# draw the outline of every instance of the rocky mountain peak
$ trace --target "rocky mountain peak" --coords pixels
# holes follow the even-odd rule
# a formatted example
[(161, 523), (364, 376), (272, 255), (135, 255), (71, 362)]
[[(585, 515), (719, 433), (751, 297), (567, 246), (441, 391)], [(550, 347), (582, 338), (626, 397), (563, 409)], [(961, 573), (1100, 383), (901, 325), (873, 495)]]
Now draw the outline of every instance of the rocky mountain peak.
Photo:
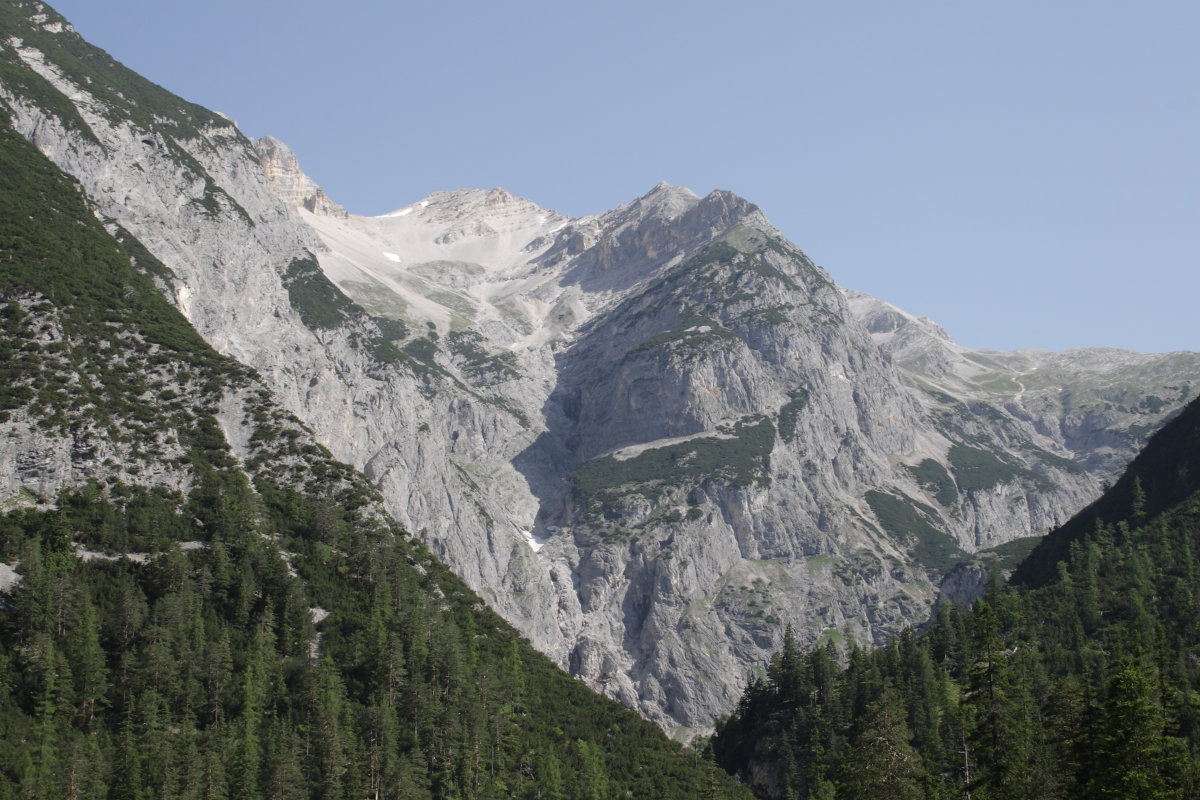
[(647, 193), (620, 207), (611, 213), (644, 218), (652, 217), (668, 221), (675, 219), (696, 205), (700, 200), (699, 196), (686, 187), (672, 186), (663, 180)]
[(844, 290), (844, 294), (853, 312), (877, 341), (913, 330), (919, 330), (924, 334), (946, 342), (952, 341), (948, 333), (939, 325), (928, 317), (914, 315), (886, 302), (857, 291)]
[(503, 188), (498, 187), (488, 190), (474, 188), (435, 192), (419, 202), (375, 218), (379, 220), (407, 219), (409, 223), (419, 220), (434, 226), (447, 226), (451, 230), (464, 220), (481, 223), (492, 231), (510, 231), (539, 226), (551, 222), (557, 224), (567, 221), (567, 217), (522, 198), (513, 195)]
[(279, 194), (295, 207), (302, 208), (314, 214), (343, 218), (348, 216), (345, 209), (331, 200), (320, 186), (302, 171), (294, 152), (282, 142), (270, 136), (265, 136), (255, 141), (255, 148), (267, 176), (279, 189)]
[(537, 261), (544, 266), (559, 268), (569, 263), (563, 278), (565, 284), (578, 285), (588, 292), (620, 293), (648, 279), (664, 266), (678, 263), (696, 250), (741, 224), (775, 235), (774, 229), (755, 205), (727, 191), (714, 191), (702, 199), (689, 189), (660, 183), (645, 195), (602, 214), (577, 220), (567, 226)]

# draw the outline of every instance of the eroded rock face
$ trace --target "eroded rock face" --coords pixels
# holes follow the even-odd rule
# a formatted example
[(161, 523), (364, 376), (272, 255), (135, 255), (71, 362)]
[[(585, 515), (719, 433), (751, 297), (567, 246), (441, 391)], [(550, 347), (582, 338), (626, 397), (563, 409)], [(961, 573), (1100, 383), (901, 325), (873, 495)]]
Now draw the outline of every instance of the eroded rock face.
[(302, 208), (312, 213), (345, 218), (347, 214), (344, 208), (333, 202), (319, 186), (300, 170), (298, 161), (293, 151), (280, 141), (269, 136), (258, 139), (255, 143), (255, 149), (265, 173), (289, 205)]
[[(569, 670), (668, 728), (703, 728), (737, 701), (747, 672), (767, 659), (790, 623), (800, 641), (877, 641), (928, 614), (941, 575), (973, 552), (1044, 530), (1089, 502), (1167, 414), (1192, 397), (1200, 363), (1192, 353), (1153, 358), (1102, 350), (1055, 354), (967, 352), (932, 324), (863, 296), (844, 293), (749, 202), (723, 191), (703, 197), (666, 184), (606, 214), (574, 220), (498, 189), (441, 192), (380, 218), (349, 216), (301, 172), (293, 154), (273, 139), (251, 145), (229, 122), (191, 110), (188, 126), (154, 122), (55, 65), (54, 39), (3, 45), (59, 92), (84, 126), (0, 83), (16, 129), (80, 182), (101, 217), (135, 235), (170, 271), (157, 275), (160, 286), (211, 344), (250, 366), (336, 457), (364, 471), (385, 497), (388, 509), (533, 642)], [(1, 476), (6, 493), (75, 481), (87, 474), (66, 443), (44, 448), (16, 421), (5, 428), (16, 471)]]

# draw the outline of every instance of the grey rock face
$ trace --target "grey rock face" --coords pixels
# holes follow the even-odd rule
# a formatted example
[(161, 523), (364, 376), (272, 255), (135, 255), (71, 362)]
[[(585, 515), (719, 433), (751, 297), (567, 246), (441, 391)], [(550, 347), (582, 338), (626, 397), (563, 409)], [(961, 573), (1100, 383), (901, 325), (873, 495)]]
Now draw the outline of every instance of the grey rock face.
[(846, 292), (852, 312), (869, 330), (876, 344), (893, 359), (921, 403), (936, 414), (965, 416), (962, 407), (1003, 442), (1029, 448), (1031, 444), (1074, 461), (1078, 466), (1060, 465), (1071, 472), (1081, 466), (1097, 481), (1114, 481), (1155, 428), (1196, 394), (1196, 372), (1200, 356), (1190, 352), (1143, 354), (1109, 348), (1076, 349), (1063, 352), (1024, 350), (1011, 352), (973, 351), (955, 344), (941, 328), (926, 318), (914, 317), (882, 301), (857, 292)]
[(319, 186), (300, 170), (298, 160), (290, 148), (272, 137), (262, 137), (253, 144), (264, 171), (286, 201), (292, 206), (303, 208), (309, 212), (345, 218), (347, 214), (344, 208), (332, 201)]
[(990, 575), (987, 565), (973, 562), (961, 565), (950, 572), (941, 583), (938, 603), (948, 602), (963, 606), (968, 606), (985, 591)]
[[(931, 323), (838, 288), (748, 202), (724, 191), (701, 197), (666, 184), (605, 215), (573, 220), (497, 189), (441, 192), (380, 218), (349, 216), (304, 176), (290, 151), (272, 139), (252, 145), (230, 124), (214, 118), (193, 131), (152, 124), (55, 66), (53, 48), (8, 42), (24, 64), (55, 87), (87, 128), (83, 130), (5, 84), (0, 89), (18, 130), (81, 183), (100, 216), (132, 232), (169, 270), (160, 285), (209, 343), (255, 368), (280, 401), (338, 458), (362, 470), (382, 492), (389, 510), (557, 663), (668, 728), (704, 728), (736, 702), (748, 671), (765, 662), (790, 623), (803, 644), (825, 639), (877, 642), (929, 613), (941, 575), (970, 554), (1022, 536), (1037, 535), (1090, 501), (1164, 417), (1192, 396), (1200, 365), (1193, 353), (1154, 358), (1101, 350), (1060, 354), (971, 352), (959, 347)], [(46, 446), (18, 421), (4, 427), (5, 493), (79, 481), (84, 473), (67, 442)], [(236, 448), (237, 403), (222, 412)]]

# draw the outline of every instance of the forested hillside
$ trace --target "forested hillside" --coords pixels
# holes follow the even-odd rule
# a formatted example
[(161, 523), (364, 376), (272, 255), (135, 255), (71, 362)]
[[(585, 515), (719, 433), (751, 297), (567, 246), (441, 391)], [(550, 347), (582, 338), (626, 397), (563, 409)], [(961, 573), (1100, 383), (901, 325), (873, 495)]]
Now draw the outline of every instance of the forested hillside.
[(1037, 549), (1016, 574), (1027, 577), (1023, 589), (994, 580), (987, 594), (969, 611), (944, 604), (922, 636), (908, 630), (874, 653), (853, 647), (844, 661), (831, 645), (803, 651), (789, 637), (762, 677), (750, 683), (734, 715), (720, 723), (712, 745), (717, 762), (750, 782), (759, 797), (866, 798), (1190, 798), (1200, 796), (1200, 663), (1200, 507), (1194, 445), (1200, 432), (1200, 406), (1194, 403), (1153, 439), (1112, 491)]
[[(252, 371), (214, 352), (161, 297), (149, 276), (164, 268), (114, 224), (106, 232), (74, 184), (3, 122), (0, 137), (0, 430), (16, 467), (9, 477), (24, 486), (0, 522), (0, 798), (422, 798), (739, 797), (745, 793), (726, 776), (667, 740), (659, 729), (560, 672), (383, 513), (378, 495), (359, 474), (332, 460), (295, 418), (278, 408)], [(62, 487), (53, 497), (35, 490), (50, 481)]]

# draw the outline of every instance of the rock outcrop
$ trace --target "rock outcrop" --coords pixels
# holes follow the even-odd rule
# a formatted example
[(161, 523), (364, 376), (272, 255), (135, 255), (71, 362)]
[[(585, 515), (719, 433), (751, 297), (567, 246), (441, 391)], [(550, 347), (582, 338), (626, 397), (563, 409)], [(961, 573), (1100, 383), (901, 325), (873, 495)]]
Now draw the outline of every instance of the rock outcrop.
[(312, 213), (345, 218), (348, 214), (343, 207), (333, 202), (315, 182), (300, 170), (298, 160), (290, 148), (272, 137), (262, 137), (255, 142), (255, 150), (259, 157), (264, 171), (286, 201), (293, 206), (303, 208)]

